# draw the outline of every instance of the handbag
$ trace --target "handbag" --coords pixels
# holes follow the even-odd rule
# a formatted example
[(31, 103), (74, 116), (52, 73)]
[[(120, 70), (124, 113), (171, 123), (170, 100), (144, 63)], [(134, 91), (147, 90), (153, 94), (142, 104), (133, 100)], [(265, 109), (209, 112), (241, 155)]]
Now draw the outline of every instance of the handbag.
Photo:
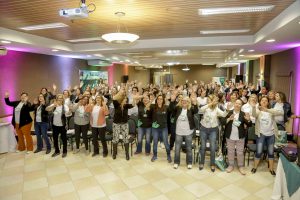
[(218, 146), (219, 144), (219, 150), (215, 159), (215, 163), (217, 166), (221, 171), (225, 171), (225, 170), (228, 166), (226, 162), (222, 153), (222, 149), (221, 144), (222, 144), (221, 139), (221, 135), (219, 132), (219, 139), (218, 144), (219, 142)]
[(287, 131), (278, 130), (278, 132), (275, 136), (275, 146), (278, 147), (287, 146)]

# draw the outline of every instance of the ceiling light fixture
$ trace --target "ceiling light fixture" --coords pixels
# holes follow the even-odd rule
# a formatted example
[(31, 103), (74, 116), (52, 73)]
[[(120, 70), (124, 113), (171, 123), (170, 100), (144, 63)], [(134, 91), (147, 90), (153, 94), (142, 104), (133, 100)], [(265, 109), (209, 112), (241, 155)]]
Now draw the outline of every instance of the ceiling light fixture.
[(94, 56), (101, 57), (105, 57), (101, 54), (93, 54)]
[(189, 71), (190, 69), (187, 65), (187, 63), (184, 68), (181, 69), (184, 71)]
[(82, 42), (95, 41), (99, 41), (103, 39), (99, 37), (93, 37), (91, 38), (86, 38), (76, 39), (66, 40), (66, 41), (74, 43), (78, 42)]
[(239, 55), (240, 57), (244, 57), (246, 55), (241, 55), (243, 54)]
[(244, 13), (261, 12), (265, 12), (270, 11), (276, 6), (272, 5), (266, 5), (264, 6), (258, 6), (240, 7), (227, 7), (213, 8), (199, 9), (198, 12), (199, 15), (208, 15), (225, 14), (229, 14)]
[(110, 43), (121, 44), (131, 43), (139, 39), (139, 36), (135, 34), (129, 33), (128, 32), (127, 27), (123, 24), (127, 32), (121, 32), (121, 17), (124, 17), (125, 15), (125, 13), (123, 12), (116, 12), (115, 15), (119, 18), (119, 22), (118, 23), (116, 32), (112, 33), (110, 33), (102, 35), (102, 39)]
[(245, 33), (251, 31), (248, 29), (237, 29), (235, 30), (208, 30), (200, 31), (200, 34), (222, 34), (237, 33)]
[(266, 42), (271, 43), (277, 41), (274, 39), (270, 39), (266, 40)]
[(167, 50), (166, 53), (167, 55), (176, 56), (187, 55), (188, 53), (188, 51), (186, 50)]
[(205, 51), (201, 51), (204, 52), (216, 53), (227, 52), (229, 51), (227, 50), (203, 50)]
[(11, 42), (10, 41), (2, 40), (1, 43), (6, 44), (10, 44)]
[(239, 53), (242, 53), (244, 50), (245, 49), (241, 49), (240, 48)]
[(29, 26), (21, 27), (18, 29), (27, 30), (25, 31), (38, 30), (47, 29), (58, 28), (67, 27), (69, 26), (63, 23), (48, 23), (50, 24), (45, 24), (37, 25)]
[(251, 49), (249, 50), (247, 51), (249, 52), (254, 52), (256, 50)]
[(51, 50), (54, 52), (58, 52), (60, 50), (54, 49)]

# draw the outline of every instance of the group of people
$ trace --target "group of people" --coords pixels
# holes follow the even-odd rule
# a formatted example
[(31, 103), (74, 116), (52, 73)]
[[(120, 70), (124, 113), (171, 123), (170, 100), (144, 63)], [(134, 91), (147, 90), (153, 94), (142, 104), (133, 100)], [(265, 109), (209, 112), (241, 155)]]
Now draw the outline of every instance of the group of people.
[[(55, 150), (51, 157), (59, 156), (60, 152), (58, 139), (60, 134), (62, 145), (62, 157), (67, 157), (67, 133), (71, 119), (74, 120), (75, 140), (76, 146), (73, 153), (77, 154), (80, 150), (81, 137), (85, 148), (85, 153), (89, 154), (87, 133), (91, 129), (93, 142), (93, 157), (100, 153), (98, 140), (100, 140), (103, 148), (102, 155), (107, 158), (108, 152), (107, 142), (105, 137), (108, 123), (112, 126), (113, 159), (116, 159), (118, 146), (120, 138), (124, 144), (126, 159), (129, 160), (129, 143), (134, 135), (129, 134), (128, 119), (134, 119), (137, 129), (137, 147), (134, 155), (142, 154), (143, 150), (143, 140), (145, 136), (145, 155), (151, 155), (151, 142), (153, 146), (153, 153), (150, 161), (155, 162), (158, 158), (157, 150), (159, 141), (164, 144), (168, 163), (172, 163), (171, 151), (175, 145), (174, 162), (174, 169), (178, 168), (180, 164), (180, 153), (184, 145), (187, 168), (191, 170), (193, 161), (192, 143), (196, 128), (200, 131), (199, 170), (204, 168), (207, 141), (209, 142), (211, 171), (215, 172), (215, 154), (218, 144), (226, 144), (229, 165), (226, 170), (229, 174), (234, 170), (235, 156), (236, 150), (239, 173), (245, 175), (244, 162), (244, 152), (247, 136), (251, 131), (257, 135), (256, 146), (257, 146), (252, 174), (256, 172), (265, 144), (267, 148), (270, 174), (275, 175), (273, 160), (274, 156), (274, 150), (275, 136), (278, 130), (284, 130), (284, 124), (291, 115), (291, 108), (283, 92), (268, 91), (266, 87), (255, 88), (252, 84), (236, 83), (228, 80), (223, 84), (198, 82), (191, 83), (187, 81), (184, 85), (168, 84), (157, 86), (152, 84), (144, 85), (135, 81), (121, 84), (116, 83), (111, 87), (102, 83), (93, 88), (89, 86), (69, 88), (65, 90), (61, 94), (57, 94), (57, 88), (54, 84), (52, 93), (46, 88), (42, 88), (38, 97), (33, 100), (32, 105), (28, 100), (28, 94), (23, 92), (18, 101), (10, 101), (8, 91), (5, 95), (5, 103), (14, 108), (12, 121), (18, 137), (18, 151), (33, 152), (33, 144), (31, 134), (31, 127), (34, 120), (34, 129), (37, 140), (37, 146), (34, 153), (42, 152), (44, 142), (46, 146), (46, 154), (51, 153), (51, 144), (47, 134), (50, 128), (53, 133), (53, 141)], [(30, 112), (34, 112), (34, 118), (31, 117)]]

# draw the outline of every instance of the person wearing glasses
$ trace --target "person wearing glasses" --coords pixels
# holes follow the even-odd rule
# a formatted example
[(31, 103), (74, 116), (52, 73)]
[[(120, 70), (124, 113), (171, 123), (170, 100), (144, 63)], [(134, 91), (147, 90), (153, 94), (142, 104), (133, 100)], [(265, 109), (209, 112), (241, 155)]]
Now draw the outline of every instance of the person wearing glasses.
[[(27, 150), (28, 154), (33, 152), (33, 141), (31, 135), (32, 118), (30, 117), (31, 105), (29, 101), (28, 103), (28, 94), (24, 92), (21, 93), (19, 101), (10, 101), (9, 96), (9, 92), (5, 92), (5, 101), (6, 105), (13, 107), (13, 113), (12, 124), (15, 128), (16, 132), (18, 136), (18, 148), (17, 152)], [(26, 146), (25, 144), (25, 140), (26, 142)]]
[(60, 151), (58, 141), (59, 134), (62, 141), (63, 147), (63, 152), (62, 156), (63, 158), (67, 156), (67, 123), (66, 116), (69, 116), (71, 112), (70, 112), (69, 108), (64, 102), (64, 97), (62, 94), (58, 94), (54, 103), (47, 107), (45, 111), (51, 112), (52, 110), (53, 114), (52, 125), (53, 135), (53, 139), (54, 143), (55, 151), (52, 155), (52, 157), (57, 157), (60, 153)]

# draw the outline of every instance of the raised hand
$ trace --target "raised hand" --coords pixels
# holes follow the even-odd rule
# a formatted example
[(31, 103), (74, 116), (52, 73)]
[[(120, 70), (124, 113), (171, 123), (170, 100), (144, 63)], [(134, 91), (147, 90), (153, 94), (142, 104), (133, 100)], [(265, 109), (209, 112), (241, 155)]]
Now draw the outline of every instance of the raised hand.
[(53, 91), (56, 91), (57, 90), (57, 86), (54, 84), (52, 85)]
[(7, 90), (5, 93), (5, 98), (8, 98), (9, 96), (9, 92)]
[(245, 117), (244, 118), (248, 121), (250, 121), (250, 114), (249, 113), (245, 113)]

